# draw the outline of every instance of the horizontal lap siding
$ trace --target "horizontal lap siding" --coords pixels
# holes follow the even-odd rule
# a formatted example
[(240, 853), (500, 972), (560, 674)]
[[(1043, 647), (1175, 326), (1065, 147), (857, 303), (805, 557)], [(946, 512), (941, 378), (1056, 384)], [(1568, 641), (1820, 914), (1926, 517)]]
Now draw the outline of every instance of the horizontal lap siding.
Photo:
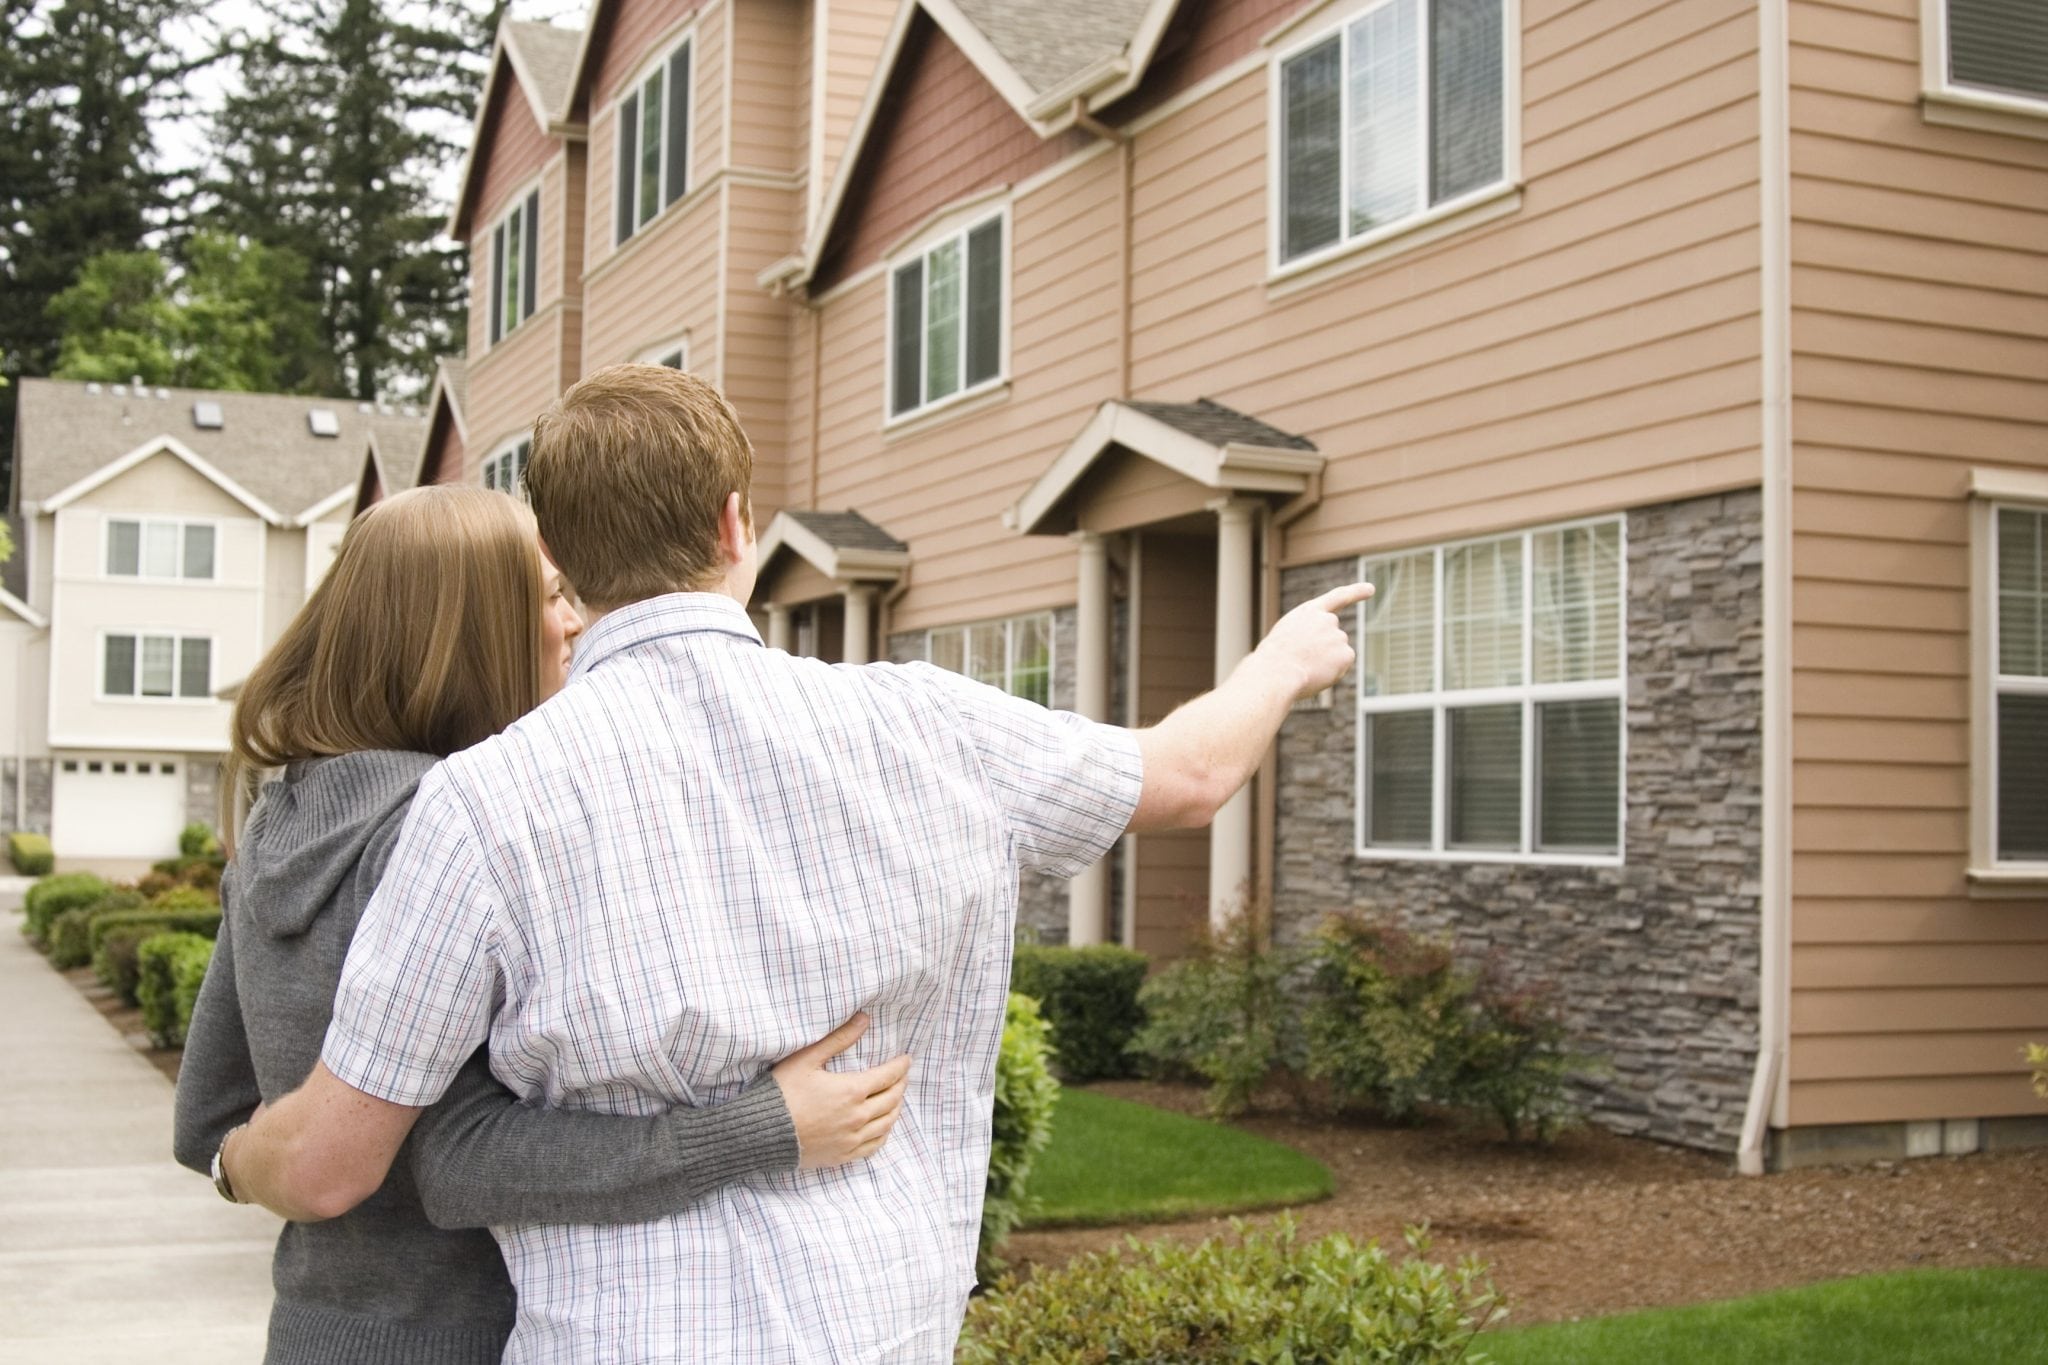
[(649, 348), (687, 333), (693, 372), (715, 374), (719, 350), (717, 336), (720, 190), (715, 186), (649, 222), (606, 267), (585, 277), (584, 367), (587, 371), (637, 358)]
[(803, 40), (807, 0), (746, 0), (734, 15), (731, 163), (737, 168), (792, 175), (803, 169), (800, 154), (806, 113), (802, 91), (808, 88), (808, 57)]
[(876, 71), (897, 6), (894, 0), (820, 0), (825, 6), (828, 43), (824, 56), (824, 89), (809, 96), (821, 100), (822, 148), (819, 194), (821, 204), (825, 188), (831, 184)]
[(549, 136), (534, 116), (532, 103), (507, 61), (494, 88), (491, 104), (481, 125), (486, 135), (470, 171), (476, 183), (468, 227), (472, 233), (487, 234), (500, 215), (511, 207), (513, 193), (523, 191), (561, 147), (560, 140)]
[(1990, 1116), (2038, 1109), (2020, 1074), (2019, 1042), (2048, 1033), (2048, 902), (1973, 902), (1964, 894), (1969, 834), (1969, 470), (1973, 465), (2048, 466), (2048, 143), (1930, 125), (1921, 116), (1919, 0), (1796, 0), (1792, 7), (1792, 167), (1794, 890), (1789, 1118), (1796, 1124)]
[(791, 233), (802, 191), (733, 184), (727, 191), (729, 222), (725, 287), (728, 291), (721, 374), (723, 388), (745, 425), (756, 451), (755, 501), (758, 524), (765, 528), (765, 517), (787, 503), (790, 353), (798, 334), (788, 300), (769, 296), (755, 281), (760, 271), (795, 248)]
[(1320, 505), (1287, 532), (1283, 557), (1296, 564), (1751, 484), (1759, 478), (1754, 9), (1727, 0), (1643, 16), (1630, 5), (1525, 6), (1522, 207), (1511, 216), (1292, 292), (1268, 293), (1268, 75), (1258, 70), (1141, 134), (1137, 145), (1134, 387), (1138, 396), (1177, 401), (1206, 395), (1311, 438), (1330, 459)]
[(469, 366), (464, 426), (469, 436), (465, 453), (465, 478), (475, 480), (480, 464), (510, 438), (529, 427), (540, 411), (560, 393), (556, 385), (565, 311), (558, 306), (536, 315)]

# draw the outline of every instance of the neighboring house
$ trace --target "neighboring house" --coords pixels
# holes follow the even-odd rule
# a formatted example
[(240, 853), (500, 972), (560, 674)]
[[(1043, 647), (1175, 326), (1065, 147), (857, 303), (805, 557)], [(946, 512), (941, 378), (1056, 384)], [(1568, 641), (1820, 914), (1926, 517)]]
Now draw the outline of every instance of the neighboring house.
[(21, 813), (29, 807), (26, 800), (29, 769), (20, 756), (31, 752), (29, 716), (46, 706), (48, 620), (13, 593), (0, 587), (0, 724), (7, 727), (0, 741), (0, 832), (24, 829), (46, 830), (47, 826), (25, 821)]
[[(468, 477), (490, 482), (534, 414), (570, 377), (626, 359), (686, 364), (728, 391), (757, 441), (762, 619), (773, 641), (828, 658), (927, 658), (1027, 696), (1127, 723), (1149, 724), (1232, 668), (1282, 608), (1361, 573), (1376, 581), (1354, 677), (1290, 718), (1274, 759), (1210, 831), (1139, 838), (1071, 886), (1027, 885), (1022, 927), (1049, 939), (1121, 941), (1168, 958), (1208, 919), (1250, 893), (1296, 938), (1335, 908), (1382, 911), (1562, 987), (1577, 1031), (1613, 1063), (1590, 1097), (1604, 1125), (1739, 1155), (1745, 1167), (2048, 1139), (2015, 1049), (2048, 1028), (2048, 661), (2040, 652), (2048, 488), (2048, 99), (2037, 10), (1980, 0), (1592, 0), (910, 0), (883, 13), (836, 1), (604, 0), (593, 9), (560, 115), (529, 110), (530, 177), (589, 142), (583, 222), (554, 266), (543, 178), (536, 289), (580, 279), (579, 354), (550, 349), (487, 422), (474, 399)], [(500, 216), (481, 206), (464, 219), (486, 300)], [(840, 54), (874, 54), (846, 121)], [(487, 100), (478, 135), (510, 145)]]
[[(215, 820), (219, 758), (227, 750), (229, 705), (217, 694), (243, 678), (316, 584), (351, 513), (361, 462), (373, 425), (383, 440), (404, 442), (403, 417), (340, 400), (22, 380), (16, 428), (15, 507), (27, 569), (26, 601), (0, 604), (31, 629), (7, 713), (13, 825), (51, 832), (59, 857), (72, 863), (165, 857), (187, 820)], [(422, 422), (412, 419), (410, 444), (417, 449)]]

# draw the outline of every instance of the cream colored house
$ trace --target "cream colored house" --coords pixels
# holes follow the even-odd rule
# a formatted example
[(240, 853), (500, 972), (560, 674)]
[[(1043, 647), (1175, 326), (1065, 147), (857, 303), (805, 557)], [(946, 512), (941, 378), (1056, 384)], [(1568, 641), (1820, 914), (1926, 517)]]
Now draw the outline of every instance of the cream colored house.
[(373, 424), (388, 440), (419, 442), (420, 421), (330, 400), (26, 380), (19, 401), (15, 496), (29, 591), (13, 615), (40, 629), (20, 646), (23, 666), (11, 683), (16, 826), (50, 831), (60, 858), (74, 864), (165, 857), (187, 820), (214, 821), (218, 759), (226, 749), (230, 706), (217, 693), (246, 674), (324, 573), (352, 509), (361, 461)]

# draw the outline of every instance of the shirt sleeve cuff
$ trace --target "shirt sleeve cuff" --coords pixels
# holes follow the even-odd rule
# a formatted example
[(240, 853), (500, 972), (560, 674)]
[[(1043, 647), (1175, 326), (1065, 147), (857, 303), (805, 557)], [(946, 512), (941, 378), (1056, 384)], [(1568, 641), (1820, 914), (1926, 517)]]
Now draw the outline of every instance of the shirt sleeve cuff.
[(359, 1038), (337, 1021), (330, 1026), (322, 1047), (321, 1061), (334, 1076), (353, 1088), (390, 1103), (412, 1107), (426, 1107), (438, 1101), (452, 1083), (458, 1068), (443, 1069), (411, 1064), (382, 1053), (371, 1043)]

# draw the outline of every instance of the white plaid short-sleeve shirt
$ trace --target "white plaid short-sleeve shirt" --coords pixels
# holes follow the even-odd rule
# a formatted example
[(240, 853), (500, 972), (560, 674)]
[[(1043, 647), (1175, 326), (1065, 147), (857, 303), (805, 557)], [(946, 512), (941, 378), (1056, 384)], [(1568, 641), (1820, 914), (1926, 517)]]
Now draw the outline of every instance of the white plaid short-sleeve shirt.
[(582, 640), (569, 687), (502, 734), (449, 760), (423, 780), (384, 881), (361, 922), (344, 971), (322, 1059), (347, 1084), (401, 1105), (432, 1104), (476, 1045), (489, 1038), (494, 1072), (530, 1102), (630, 1115), (731, 1099), (768, 1066), (865, 1009), (872, 1027), (842, 1067), (868, 1067), (907, 1050), (915, 1058), (901, 1120), (877, 1157), (839, 1169), (748, 1177), (656, 1222), (618, 1226), (525, 1225), (496, 1228), (520, 1301), (507, 1361), (852, 1362), (949, 1360), (972, 1279), (1020, 867), (1071, 875), (1102, 855), (1128, 824), (1142, 787), (1138, 749), (1130, 733), (1036, 706), (927, 665), (832, 666), (765, 648), (739, 604), (693, 593), (655, 599), (606, 615)]

